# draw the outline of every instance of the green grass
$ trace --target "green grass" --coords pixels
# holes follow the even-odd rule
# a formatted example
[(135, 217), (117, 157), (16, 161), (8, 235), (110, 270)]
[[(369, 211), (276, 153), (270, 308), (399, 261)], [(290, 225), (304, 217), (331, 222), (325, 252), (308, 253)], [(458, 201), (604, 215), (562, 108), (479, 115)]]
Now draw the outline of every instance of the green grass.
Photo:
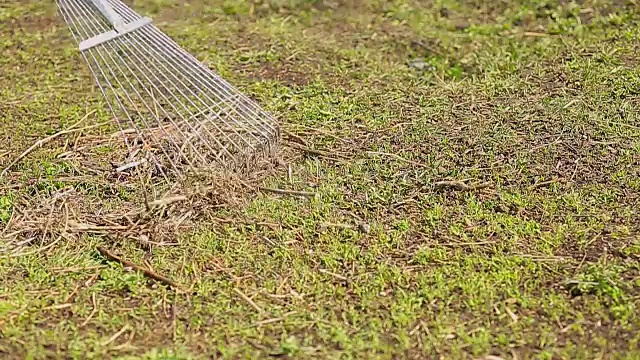
[[(3, 358), (98, 358), (153, 359), (290, 357), (299, 358), (484, 358), (489, 355), (510, 359), (639, 358), (640, 314), (640, 74), (637, 55), (640, 13), (632, 1), (355, 1), (265, 0), (252, 7), (246, 1), (232, 0), (187, 6), (180, 1), (140, 0), (133, 8), (156, 19), (156, 23), (189, 51), (281, 117), (285, 129), (311, 147), (329, 152), (339, 161), (308, 155), (292, 148), (294, 138), (284, 137), (284, 166), (264, 181), (265, 186), (316, 192), (313, 198), (284, 197), (266, 193), (252, 194), (236, 205), (219, 208), (178, 239), (180, 245), (144, 250), (134, 243), (96, 235), (60, 241), (43, 252), (0, 258), (0, 353)], [(109, 116), (53, 2), (11, 1), (0, 9), (0, 168), (4, 167), (36, 140), (69, 127), (95, 108), (85, 125), (102, 122)], [(73, 188), (92, 214), (101, 214), (131, 196), (130, 188), (88, 177), (86, 167), (100, 169), (111, 166), (86, 157), (58, 158), (73, 147), (74, 135), (48, 143), (19, 162), (0, 186), (0, 229), (22, 210), (23, 198), (45, 200), (53, 194)], [(105, 259), (95, 250), (99, 244), (138, 264), (150, 263), (154, 270), (192, 289), (188, 294), (175, 292)], [(105, 143), (91, 150), (95, 156), (120, 156), (118, 148)], [(464, 181), (472, 187), (465, 192), (438, 185), (438, 181)], [(113, 129), (93, 129), (95, 135), (109, 135)], [(38, 249), (38, 239), (24, 250)], [(251, 297), (255, 307), (238, 293)]]

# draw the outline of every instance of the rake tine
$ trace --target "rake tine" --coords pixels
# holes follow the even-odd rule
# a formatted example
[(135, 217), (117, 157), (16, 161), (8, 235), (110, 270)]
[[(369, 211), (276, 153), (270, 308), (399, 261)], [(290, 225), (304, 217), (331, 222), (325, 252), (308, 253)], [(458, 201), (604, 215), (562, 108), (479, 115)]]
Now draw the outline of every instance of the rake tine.
[[(171, 179), (183, 179), (191, 173), (202, 173), (223, 171), (242, 172), (248, 171), (263, 157), (270, 157), (275, 153), (280, 139), (280, 127), (275, 118), (244, 94), (195, 58), (154, 25), (151, 18), (141, 16), (119, 0), (56, 0), (59, 10), (120, 129), (134, 129), (137, 141), (126, 141), (129, 152), (143, 158), (129, 158), (128, 162), (137, 164), (151, 163), (165, 181)], [(123, 172), (128, 167), (120, 167)]]

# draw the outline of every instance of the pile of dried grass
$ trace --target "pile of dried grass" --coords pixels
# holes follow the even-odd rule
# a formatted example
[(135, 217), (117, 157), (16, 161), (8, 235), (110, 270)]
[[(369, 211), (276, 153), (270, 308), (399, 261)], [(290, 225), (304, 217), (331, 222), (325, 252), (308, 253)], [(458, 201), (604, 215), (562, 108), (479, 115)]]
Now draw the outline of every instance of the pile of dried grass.
[[(258, 190), (254, 184), (271, 171), (268, 166), (248, 176), (225, 172), (201, 174), (187, 182), (175, 182), (160, 189), (157, 179), (142, 176), (137, 166), (121, 166), (129, 157), (121, 141), (116, 134), (104, 136), (87, 134), (82, 131), (64, 130), (63, 135), (74, 135), (75, 139), (64, 143), (63, 151), (56, 157), (58, 161), (70, 165), (72, 174), (59, 174), (52, 177), (20, 181), (20, 172), (5, 171), (5, 189), (13, 189), (17, 195), (13, 202), (13, 213), (0, 232), (0, 255), (19, 256), (47, 251), (61, 241), (79, 241), (87, 235), (104, 237), (112, 241), (133, 241), (143, 247), (178, 245), (179, 234), (194, 228), (200, 220), (205, 220), (216, 208), (237, 206), (247, 200), (246, 193)], [(54, 191), (42, 190), (40, 185), (53, 183), (64, 185)], [(108, 153), (94, 151), (101, 145), (106, 145), (113, 150)], [(29, 155), (26, 151), (10, 164), (8, 169)], [(37, 148), (59, 137), (49, 136), (46, 141), (37, 142)], [(86, 186), (101, 189), (101, 191), (86, 191)], [(120, 193), (123, 189), (129, 194), (123, 198)], [(117, 132), (119, 136), (127, 136), (126, 132)]]

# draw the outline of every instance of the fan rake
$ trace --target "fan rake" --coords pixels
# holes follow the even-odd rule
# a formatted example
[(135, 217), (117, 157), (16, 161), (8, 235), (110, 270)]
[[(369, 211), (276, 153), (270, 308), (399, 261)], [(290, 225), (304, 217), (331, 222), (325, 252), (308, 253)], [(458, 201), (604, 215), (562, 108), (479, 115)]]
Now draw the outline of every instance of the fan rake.
[(61, 14), (68, 26), (124, 138), (128, 151), (128, 160), (117, 171), (149, 170), (144, 176), (168, 181), (184, 179), (190, 175), (230, 170), (235, 173), (245, 173), (275, 154), (280, 132), (278, 122), (257, 104), (195, 58), (154, 25), (151, 19), (139, 15), (119, 0), (56, 0)]

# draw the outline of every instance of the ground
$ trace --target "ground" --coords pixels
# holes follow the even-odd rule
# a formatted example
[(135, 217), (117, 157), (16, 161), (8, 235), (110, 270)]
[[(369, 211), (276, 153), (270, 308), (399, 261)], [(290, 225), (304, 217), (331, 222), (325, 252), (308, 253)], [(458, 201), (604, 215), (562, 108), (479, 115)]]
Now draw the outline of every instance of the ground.
[[(55, 227), (79, 219), (106, 219), (127, 201), (128, 188), (111, 175), (114, 165), (102, 160), (122, 155), (111, 124), (56, 136), (11, 166), (0, 183), (0, 309), (0, 353), (3, 358), (92, 358), (153, 359), (290, 357), (307, 358), (580, 359), (584, 358), (635, 359), (640, 358), (640, 132), (639, 9), (635, 0), (434, 1), (314, 1), (308, 0), (218, 1), (140, 0), (125, 2), (147, 16), (192, 54), (276, 114), (283, 127), (280, 165), (260, 180), (260, 186), (313, 193), (300, 196), (236, 189), (218, 193), (222, 205), (202, 204), (199, 218), (161, 244), (140, 245), (143, 234), (114, 239), (109, 230), (78, 232)], [(98, 91), (53, 1), (7, 0), (0, 7), (0, 168), (5, 169), (36, 141), (66, 129), (82, 119), (78, 129), (110, 120)], [(183, 288), (175, 289), (100, 255), (98, 247), (171, 279)]]

